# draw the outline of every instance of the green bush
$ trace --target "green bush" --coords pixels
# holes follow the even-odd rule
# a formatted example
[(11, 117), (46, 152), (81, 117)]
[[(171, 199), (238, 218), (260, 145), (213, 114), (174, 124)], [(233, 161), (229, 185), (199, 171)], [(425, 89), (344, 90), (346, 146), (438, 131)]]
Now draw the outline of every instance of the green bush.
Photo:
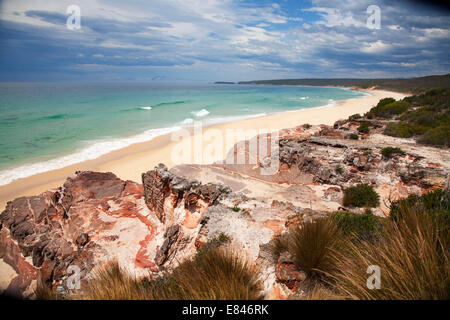
[(384, 131), (384, 134), (391, 136), (405, 138), (409, 138), (418, 135), (423, 134), (426, 130), (427, 129), (419, 125), (410, 124), (405, 122), (399, 121), (401, 122), (392, 122), (388, 123)]
[(394, 98), (390, 97), (386, 98), (384, 98), (380, 100), (379, 101), (376, 107), (374, 108), (378, 107), (382, 107), (391, 103), (395, 102), (396, 100)]
[[(405, 101), (395, 101), (388, 103), (381, 103), (381, 100), (380, 103), (375, 107), (370, 110), (370, 114), (371, 113), (378, 117), (386, 118), (390, 118), (395, 115), (399, 115), (403, 113), (409, 109), (410, 105), (411, 104)], [(385, 100), (384, 98), (382, 101)]]
[(380, 222), (377, 217), (368, 210), (362, 214), (357, 214), (349, 212), (336, 212), (330, 217), (335, 220), (340, 228), (344, 234), (349, 235), (353, 235), (360, 239), (370, 239), (377, 235), (381, 230), (382, 226)]
[(358, 140), (359, 138), (359, 136), (357, 134), (351, 133), (348, 137), (353, 140)]
[(368, 133), (370, 132), (369, 123), (367, 122), (361, 122), (359, 127), (356, 129), (361, 133), (369, 134)]
[(365, 184), (358, 184), (358, 185), (351, 187), (344, 190), (344, 195), (343, 204), (344, 206), (367, 207), (377, 207), (379, 204), (379, 196), (372, 186)]
[(386, 147), (381, 150), (381, 154), (386, 158), (390, 158), (394, 156), (395, 155), (402, 155), (406, 153), (398, 147)]
[(435, 128), (433, 128), (425, 132), (422, 136), (418, 138), (418, 142), (428, 145), (437, 146), (443, 146), (450, 147), (450, 125), (442, 125)]
[(356, 120), (361, 118), (363, 117), (359, 114), (355, 114), (351, 115), (348, 119), (350, 121)]
[(342, 166), (340, 165), (338, 165), (335, 170), (336, 173), (340, 175), (342, 175), (344, 172), (344, 170)]

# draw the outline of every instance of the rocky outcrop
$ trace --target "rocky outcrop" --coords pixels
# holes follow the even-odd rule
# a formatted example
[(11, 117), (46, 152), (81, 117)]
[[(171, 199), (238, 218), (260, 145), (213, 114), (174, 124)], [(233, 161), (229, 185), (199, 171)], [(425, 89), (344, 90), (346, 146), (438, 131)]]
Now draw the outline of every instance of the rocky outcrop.
[(53, 287), (64, 285), (67, 278), (67, 270), (69, 266), (79, 267), (80, 278), (85, 278), (94, 267), (104, 261), (117, 258), (125, 266), (139, 274), (141, 267), (153, 268), (154, 264), (146, 253), (147, 245), (156, 235), (159, 225), (157, 220), (152, 218), (143, 200), (141, 185), (134, 182), (120, 180), (113, 173), (78, 172), (73, 178), (69, 178), (61, 188), (46, 192), (38, 196), (18, 198), (8, 203), (0, 218), (2, 227), (0, 233), (0, 257), (15, 269), (18, 274), (8, 288), (6, 293), (31, 295), (37, 279), (40, 278), (46, 283)]

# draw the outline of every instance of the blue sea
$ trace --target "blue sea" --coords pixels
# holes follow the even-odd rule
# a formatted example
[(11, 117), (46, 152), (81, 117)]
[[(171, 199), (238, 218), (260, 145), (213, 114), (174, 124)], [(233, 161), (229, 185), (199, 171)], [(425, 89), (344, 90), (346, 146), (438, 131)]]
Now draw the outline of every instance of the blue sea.
[(5, 185), (14, 180), (91, 159), (138, 142), (148, 141), (160, 135), (169, 133), (181, 127), (192, 125), (194, 121), (201, 120), (209, 124), (233, 121), (246, 118), (286, 111), (330, 105), (336, 101), (365, 95), (365, 93), (346, 89), (318, 87), (193, 84), (93, 83), (0, 83), (0, 185)]

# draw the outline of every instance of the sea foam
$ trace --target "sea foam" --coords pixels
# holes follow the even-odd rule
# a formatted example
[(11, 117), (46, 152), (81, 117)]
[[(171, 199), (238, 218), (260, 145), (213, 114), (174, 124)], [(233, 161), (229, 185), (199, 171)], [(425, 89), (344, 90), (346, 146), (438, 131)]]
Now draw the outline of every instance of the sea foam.
[(37, 174), (66, 167), (78, 163), (89, 160), (95, 159), (103, 155), (113, 151), (118, 150), (133, 144), (152, 140), (159, 136), (171, 133), (182, 128), (179, 126), (170, 127), (157, 129), (151, 129), (134, 136), (126, 138), (121, 138), (108, 141), (101, 141), (95, 142), (78, 152), (46, 161), (23, 165), (10, 170), (0, 171), (0, 185), (6, 185), (17, 179), (28, 177)]
[(197, 117), (203, 117), (211, 113), (208, 110), (204, 109), (203, 109), (199, 111), (193, 111), (192, 114)]

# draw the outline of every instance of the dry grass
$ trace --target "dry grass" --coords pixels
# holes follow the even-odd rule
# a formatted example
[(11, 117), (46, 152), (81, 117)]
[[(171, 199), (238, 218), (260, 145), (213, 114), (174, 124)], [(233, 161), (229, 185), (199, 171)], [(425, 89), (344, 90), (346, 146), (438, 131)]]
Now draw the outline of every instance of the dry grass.
[(151, 290), (147, 290), (147, 288), (141, 285), (139, 281), (130, 276), (126, 271), (122, 269), (116, 261), (112, 261), (107, 264), (93, 273), (93, 278), (81, 287), (81, 291), (74, 293), (70, 298), (74, 299), (93, 300), (135, 300), (152, 299), (153, 297)]
[[(330, 274), (334, 288), (339, 294), (349, 299), (409, 299), (413, 300), (432, 299), (450, 299), (450, 275), (448, 247), (444, 246), (441, 237), (440, 229), (430, 216), (418, 214), (413, 207), (405, 208), (401, 210), (407, 210), (397, 222), (392, 222), (385, 225), (386, 231), (383, 237), (376, 242), (346, 243), (347, 251), (334, 251), (334, 262), (336, 269)], [(369, 276), (366, 272), (369, 265), (376, 265), (380, 267), (381, 273), (381, 289), (367, 289), (366, 281)]]
[(332, 219), (326, 218), (321, 218), (311, 222), (301, 222), (291, 233), (289, 244), (289, 251), (293, 256), (297, 265), (311, 277), (320, 277), (333, 269), (332, 251), (337, 250), (342, 242), (342, 234), (337, 225)]
[(179, 265), (171, 274), (159, 279), (153, 280), (144, 279), (139, 281), (131, 277), (118, 266), (117, 262), (113, 262), (96, 272), (92, 280), (84, 286), (79, 294), (71, 297), (77, 299), (100, 300), (195, 300), (238, 300), (257, 299), (262, 289), (257, 268), (251, 266), (243, 259), (236, 256), (232, 253), (218, 247), (202, 251), (191, 260), (186, 261)]
[(35, 299), (38, 300), (58, 300), (58, 294), (51, 290), (48, 285), (43, 282), (41, 278), (37, 279), (37, 283), (36, 287), (34, 291)]
[(174, 283), (174, 288), (171, 292), (175, 298), (186, 300), (239, 300), (258, 299), (262, 288), (259, 279), (259, 273), (256, 267), (252, 268), (246, 260), (234, 255), (232, 252), (218, 248), (210, 250), (202, 251), (192, 260), (184, 262), (178, 267), (174, 271), (171, 276)]

